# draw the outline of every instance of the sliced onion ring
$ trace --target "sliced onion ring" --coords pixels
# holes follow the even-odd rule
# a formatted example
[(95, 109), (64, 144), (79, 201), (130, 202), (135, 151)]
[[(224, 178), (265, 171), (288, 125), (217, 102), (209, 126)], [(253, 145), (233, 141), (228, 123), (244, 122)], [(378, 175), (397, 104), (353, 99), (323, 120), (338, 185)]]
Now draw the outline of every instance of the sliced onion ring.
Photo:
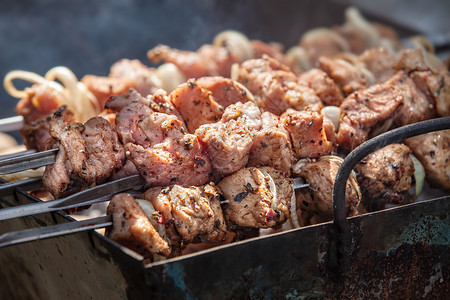
[(271, 208), (274, 210), (276, 210), (277, 206), (277, 200), (278, 196), (277, 195), (277, 191), (275, 183), (272, 177), (269, 173), (261, 169), (259, 169), (264, 175), (267, 178), (269, 186), (270, 191), (272, 195), (271, 204)]
[(425, 171), (423, 166), (421, 162), (412, 154), (410, 154), (410, 156), (412, 160), (414, 165), (415, 191), (415, 198), (417, 198), (420, 194), (422, 190), (424, 184), (425, 176)]

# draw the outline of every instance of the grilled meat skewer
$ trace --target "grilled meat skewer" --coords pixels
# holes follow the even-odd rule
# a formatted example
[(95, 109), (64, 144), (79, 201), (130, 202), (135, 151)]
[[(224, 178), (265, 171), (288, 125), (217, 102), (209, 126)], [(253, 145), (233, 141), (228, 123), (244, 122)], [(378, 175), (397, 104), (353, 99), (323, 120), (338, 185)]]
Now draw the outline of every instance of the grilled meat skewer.
[[(127, 189), (134, 188), (139, 189), (144, 180), (137, 175), (131, 177), (101, 185), (92, 189), (97, 189), (93, 194), (91, 189), (86, 191), (80, 192), (64, 199), (22, 206), (19, 210), (18, 207), (8, 208), (0, 210), (0, 220), (10, 219), (14, 217), (25, 216), (21, 213), (25, 210), (29, 212), (43, 213), (73, 207), (73, 205), (84, 205), (87, 203), (92, 204), (96, 202), (109, 200), (116, 193), (121, 192)], [(110, 215), (82, 221), (78, 221), (39, 228), (20, 231), (7, 233), (0, 235), (0, 247), (8, 246), (30, 241), (58, 236), (98, 228), (108, 227), (113, 225), (112, 219)], [(303, 183), (300, 179), (293, 179), (293, 188), (296, 190), (308, 187), (308, 184)], [(93, 200), (94, 194), (98, 196), (103, 195), (103, 198)], [(123, 183), (118, 187), (117, 186), (119, 182)], [(92, 200), (84, 203), (83, 200)], [(17, 216), (13, 216), (14, 212)]]

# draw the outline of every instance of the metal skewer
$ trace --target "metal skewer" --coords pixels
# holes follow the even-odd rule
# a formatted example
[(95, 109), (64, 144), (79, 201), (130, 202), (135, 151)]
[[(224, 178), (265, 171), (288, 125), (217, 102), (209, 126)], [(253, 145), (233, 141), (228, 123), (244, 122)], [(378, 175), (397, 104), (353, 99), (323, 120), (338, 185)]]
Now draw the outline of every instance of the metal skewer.
[(0, 209), (0, 221), (43, 213), (59, 210), (63, 210), (86, 205), (90, 205), (101, 202), (108, 201), (114, 194), (131, 189), (140, 189), (146, 184), (145, 179), (139, 175), (134, 175), (90, 188), (86, 190), (61, 199), (18, 206)]
[(16, 157), (16, 156), (1, 160), (0, 163), (0, 174), (8, 174), (18, 172), (43, 166), (51, 164), (55, 162), (56, 155), (59, 149), (52, 149), (35, 153), (27, 154), (20, 156)]
[[(112, 226), (112, 216), (103, 216), (97, 218), (60, 224), (38, 228), (29, 229), (25, 230), (7, 233), (0, 235), (0, 248), (21, 243), (70, 234), (84, 231)], [(302, 178), (295, 178), (293, 185), (294, 189), (300, 189), (309, 187), (309, 184), (305, 183)], [(74, 202), (73, 200), (69, 201), (67, 198), (62, 201), (48, 207), (52, 209), (58, 207), (58, 209), (68, 208), (68, 206), (63, 206), (70, 202)], [(100, 200), (96, 199), (91, 201), (83, 202), (83, 204), (91, 204), (107, 200)], [(109, 198), (113, 197), (111, 194)], [(69, 207), (75, 207), (73, 205)]]

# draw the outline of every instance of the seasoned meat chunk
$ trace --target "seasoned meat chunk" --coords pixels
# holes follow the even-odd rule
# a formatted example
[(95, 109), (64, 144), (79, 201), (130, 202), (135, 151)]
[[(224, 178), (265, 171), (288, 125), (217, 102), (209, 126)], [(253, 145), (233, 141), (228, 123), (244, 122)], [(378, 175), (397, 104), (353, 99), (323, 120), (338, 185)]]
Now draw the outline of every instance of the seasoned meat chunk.
[[(300, 218), (303, 225), (312, 224), (331, 220), (333, 217), (333, 203), (332, 196), (333, 186), (337, 172), (342, 162), (341, 158), (333, 156), (323, 156), (316, 161), (301, 161), (294, 167), (294, 171), (298, 177), (304, 178), (305, 182), (309, 184), (309, 188), (301, 189), (295, 191), (296, 197), (296, 203), (297, 209), (301, 209)], [(347, 182), (346, 194), (345, 199), (347, 216), (351, 216), (355, 215), (358, 206), (361, 199), (358, 183), (354, 174), (352, 174)]]
[(358, 57), (358, 61), (364, 63), (365, 67), (375, 76), (376, 83), (380, 83), (384, 82), (390, 78), (394, 75), (396, 71), (394, 68), (396, 61), (396, 56), (388, 52), (385, 48), (380, 47), (380, 48), (369, 49), (365, 51)]
[(43, 178), (43, 182), (51, 194), (56, 198), (75, 192), (84, 187), (96, 184), (102, 183), (111, 176), (114, 171), (122, 167), (124, 159), (124, 151), (116, 133), (105, 119), (98, 117), (91, 118), (85, 124), (77, 123), (66, 124), (63, 117), (64, 106), (53, 114), (49, 124), (49, 131), (50, 135), (53, 139), (49, 141), (49, 148), (60, 147), (55, 164), (47, 166)]
[(220, 104), (216, 102), (212, 96), (210, 91), (199, 85), (196, 80), (191, 79), (186, 83), (178, 86), (169, 96), (172, 103), (180, 113), (187, 126), (188, 132), (193, 133), (200, 126), (204, 124), (214, 123), (220, 120), (223, 113), (224, 109)]
[(157, 212), (161, 215), (160, 222), (166, 226), (168, 234), (173, 242), (178, 239), (178, 243), (203, 242), (212, 243), (223, 242), (227, 229), (220, 205), (220, 192), (214, 184), (206, 184), (208, 185), (196, 187), (195, 186), (187, 187), (182, 187), (178, 185), (174, 185), (162, 188), (152, 188), (144, 193), (143, 198), (151, 202)]
[(151, 257), (155, 254), (162, 255), (168, 257), (170, 254), (170, 249), (168, 243), (160, 235), (151, 223), (145, 213), (133, 197), (128, 194), (122, 193), (114, 196), (109, 203), (107, 210), (107, 215), (112, 215), (113, 219), (113, 226), (106, 230), (106, 234), (110, 239), (131, 249), (139, 253), (145, 257)]
[(107, 108), (111, 109), (118, 112), (115, 119), (116, 130), (123, 144), (126, 144), (130, 142), (137, 143), (147, 147), (150, 144), (139, 125), (141, 121), (152, 113), (152, 111), (145, 99), (135, 91), (131, 91), (130, 93), (111, 98), (106, 104)]
[(390, 127), (394, 113), (407, 95), (408, 92), (398, 87), (396, 83), (403, 77), (403, 74), (399, 73), (392, 78), (384, 83), (374, 85), (365, 90), (353, 93), (344, 100), (340, 107), (342, 112), (337, 139), (339, 146), (345, 152), (349, 152), (368, 139), (370, 135), (375, 135), (387, 130)]
[(268, 111), (278, 115), (282, 114), (287, 108), (293, 108), (299, 110), (305, 109), (315, 111), (320, 111), (322, 104), (319, 98), (312, 89), (306, 86), (299, 84), (296, 76), (288, 67), (269, 57), (265, 56), (263, 58), (250, 60), (246, 61), (240, 65), (237, 73), (238, 75), (236, 80), (246, 86), (255, 98), (255, 102), (262, 111)]
[(434, 101), (430, 102), (426, 96), (417, 86), (414, 82), (405, 72), (399, 71), (396, 76), (392, 77), (391, 82), (401, 89), (403, 92), (403, 101), (397, 109), (395, 113), (394, 124), (397, 127), (414, 123), (433, 118), (437, 116), (433, 103)]
[(111, 96), (115, 96), (123, 94), (127, 92), (131, 89), (137, 89), (137, 83), (130, 79), (108, 77), (102, 76), (90, 75), (86, 75), (80, 80), (87, 88), (96, 98), (102, 108)]
[(292, 145), (294, 152), (296, 158), (317, 158), (323, 155), (330, 154), (333, 149), (333, 144), (327, 140), (327, 139), (323, 125), (323, 117), (320, 113), (305, 111), (299, 111), (289, 110), (281, 116), (281, 121), (290, 134), (292, 141)]
[(195, 133), (199, 140), (206, 145), (206, 149), (211, 159), (215, 175), (218, 178), (233, 173), (242, 168), (247, 164), (251, 147), (253, 142), (252, 140), (254, 133), (258, 131), (261, 127), (261, 115), (259, 110), (251, 101), (244, 104), (239, 102), (228, 107), (225, 111), (220, 122), (200, 126)]
[(338, 85), (345, 96), (346, 96), (356, 91), (364, 90), (366, 88), (371, 84), (370, 78), (360, 69), (346, 61), (341, 59), (332, 59), (328, 57), (319, 57), (318, 64), (319, 68), (326, 72), (329, 77)]
[(247, 164), (252, 143), (252, 135), (248, 128), (244, 126), (238, 121), (232, 120), (225, 123), (219, 122), (211, 124), (206, 124), (201, 126), (196, 130), (195, 134), (202, 143), (206, 144), (206, 150), (211, 160), (214, 171), (219, 178), (237, 171)]
[(241, 227), (262, 228), (270, 228), (278, 224), (285, 222), (289, 215), (289, 204), (293, 192), (292, 185), (292, 180), (281, 175), (281, 173), (271, 168), (265, 168), (259, 169), (252, 167), (242, 169), (235, 173), (223, 179), (218, 185), (227, 201), (224, 207), (224, 215), (228, 225), (233, 229)]
[(399, 70), (403, 70), (407, 72), (416, 85), (419, 90), (426, 96), (428, 100), (433, 106), (439, 116), (450, 116), (450, 74), (447, 68), (442, 64), (436, 66), (431, 64), (427, 59), (425, 59), (422, 51), (418, 49), (412, 50), (407, 49), (401, 52), (401, 56), (400, 58), (394, 67)]
[(278, 61), (283, 64), (287, 64), (285, 57), (283, 53), (284, 52), (284, 48), (282, 44), (274, 42), (269, 43), (265, 43), (259, 40), (251, 40), (250, 42), (253, 49), (254, 54), (254, 58), (260, 58), (266, 55)]
[(269, 112), (265, 112), (261, 115), (262, 123), (262, 129), (256, 133), (253, 138), (253, 144), (250, 151), (248, 166), (260, 167), (263, 166), (269, 166), (282, 172), (284, 175), (289, 176), (290, 174), (291, 167), (294, 161), (294, 155), (290, 139), (289, 133), (286, 129), (280, 122), (279, 117)]
[(145, 144), (133, 143), (127, 143), (125, 146), (127, 156), (135, 165), (140, 174), (145, 178), (149, 184), (158, 186), (162, 185), (177, 184), (186, 186), (193, 185), (201, 185), (206, 183), (211, 180), (212, 172), (212, 166), (209, 158), (196, 136), (191, 134), (186, 134), (182, 123), (175, 117), (170, 115), (158, 113), (153, 113), (142, 121), (139, 125), (146, 138)]
[(299, 76), (299, 83), (309, 87), (314, 90), (317, 95), (325, 105), (339, 106), (343, 100), (343, 96), (333, 80), (323, 71), (316, 68), (314, 68), (306, 72), (301, 73)]
[(164, 45), (159, 45), (148, 51), (147, 56), (154, 63), (158, 63), (162, 61), (176, 65), (186, 78), (198, 78), (206, 76), (217, 76), (230, 77), (231, 65), (239, 60), (225, 48), (206, 44), (201, 47), (195, 52), (174, 49)]
[[(45, 83), (37, 83), (30, 87), (24, 88), (25, 95), (18, 103), (16, 107), (16, 112), (24, 118), (24, 125), (20, 132), (20, 134), (27, 149), (36, 149), (40, 151), (44, 150), (46, 146), (46, 141), (50, 136), (48, 132), (48, 122), (47, 118), (57, 109), (63, 104), (55, 89), (48, 83), (44, 82)], [(65, 118), (67, 122), (73, 121), (75, 116), (67, 109), (65, 111)]]
[(409, 146), (415, 155), (420, 161), (425, 168), (426, 178), (430, 185), (440, 188), (450, 193), (450, 130), (444, 130), (430, 133), (410, 138), (405, 140), (405, 144)]
[(357, 165), (358, 179), (362, 194), (362, 200), (361, 204), (369, 211), (383, 210), (388, 203), (400, 204), (409, 203), (413, 201), (414, 191), (412, 188), (414, 171), (415, 171), (413, 162), (410, 156), (411, 150), (406, 145), (398, 144), (391, 144), (372, 153), (365, 158)]
[(235, 120), (247, 128), (250, 132), (254, 133), (260, 130), (262, 126), (262, 121), (261, 117), (262, 117), (260, 109), (252, 102), (240, 103), (242, 102), (238, 102), (234, 104), (227, 107), (222, 116), (220, 122), (225, 123), (231, 120)]
[(130, 81), (134, 82), (133, 86), (137, 92), (144, 96), (150, 95), (156, 92), (157, 88), (161, 85), (159, 79), (156, 74), (156, 69), (147, 67), (140, 61), (136, 59), (132, 60), (126, 59), (121, 59), (111, 66), (109, 76), (111, 78), (116, 78), (121, 79), (126, 81)]
[(213, 99), (220, 105), (225, 108), (232, 104), (239, 102), (244, 103), (250, 100), (245, 89), (244, 89), (231, 79), (218, 76), (210, 76), (208, 77), (202, 77), (197, 80), (197, 84), (206, 89), (210, 91)]

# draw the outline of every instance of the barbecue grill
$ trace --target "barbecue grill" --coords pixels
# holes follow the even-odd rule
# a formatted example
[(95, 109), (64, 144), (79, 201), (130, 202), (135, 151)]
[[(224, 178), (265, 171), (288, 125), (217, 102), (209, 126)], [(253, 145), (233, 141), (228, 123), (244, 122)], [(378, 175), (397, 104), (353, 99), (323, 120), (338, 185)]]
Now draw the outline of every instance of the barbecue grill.
[[(422, 194), (424, 201), (345, 219), (339, 182), (335, 188), (335, 216), (334, 221), (250, 239), (159, 262), (146, 263), (141, 256), (92, 230), (0, 248), (0, 293), (3, 299), (138, 299), (142, 298), (167, 299), (253, 299), (390, 298), (394, 299), (441, 298), (450, 292), (450, 216), (450, 196), (429, 187)], [(288, 33), (278, 23), (282, 15), (303, 29), (342, 23), (344, 6), (334, 2), (314, 3), (312, 2), (280, 1), (278, 12), (270, 8), (275, 2), (263, 1), (257, 6), (251, 1), (229, 18), (240, 18), (253, 7), (257, 7), (250, 23), (242, 23), (235, 28), (255, 38), (280, 41), (288, 45), (295, 43), (300, 35), (298, 29)], [(381, 136), (363, 145), (349, 155), (337, 181), (346, 182), (348, 174), (361, 155), (366, 155), (384, 145), (403, 140), (406, 136), (450, 127), (448, 118), (433, 122), (426, 127), (404, 129)], [(74, 221), (72, 217), (58, 211), (0, 222), (0, 233), (67, 223)], [(19, 188), (10, 195), (0, 199), (1, 208), (43, 201)], [(183, 37), (176, 36), (184, 45), (173, 43), (156, 35), (156, 41), (180, 48), (196, 48)], [(299, 21), (292, 12), (303, 9), (318, 11), (317, 20), (307, 17)], [(185, 4), (174, 10), (175, 5), (170, 0), (168, 5), (158, 4), (156, 8), (172, 12), (184, 10)], [(416, 32), (392, 22), (382, 21), (393, 25), (401, 35), (406, 36)], [(198, 44), (209, 42), (210, 38), (197, 28)], [(203, 1), (195, 1), (203, 5), (202, 12), (218, 8)], [(257, 25), (268, 27), (267, 31), (251, 35)], [(119, 58), (109, 56), (102, 64), (108, 66)], [(274, 14), (275, 22), (263, 23), (268, 14)], [(223, 28), (215, 23), (211, 36)], [(75, 73), (88, 73), (83, 65)], [(335, 10), (332, 19), (324, 10)], [(106, 74), (107, 70), (100, 67), (99, 72)], [(226, 11), (225, 5), (216, 4)], [(224, 21), (225, 26), (229, 25), (231, 21)], [(143, 51), (150, 47), (142, 46)]]

